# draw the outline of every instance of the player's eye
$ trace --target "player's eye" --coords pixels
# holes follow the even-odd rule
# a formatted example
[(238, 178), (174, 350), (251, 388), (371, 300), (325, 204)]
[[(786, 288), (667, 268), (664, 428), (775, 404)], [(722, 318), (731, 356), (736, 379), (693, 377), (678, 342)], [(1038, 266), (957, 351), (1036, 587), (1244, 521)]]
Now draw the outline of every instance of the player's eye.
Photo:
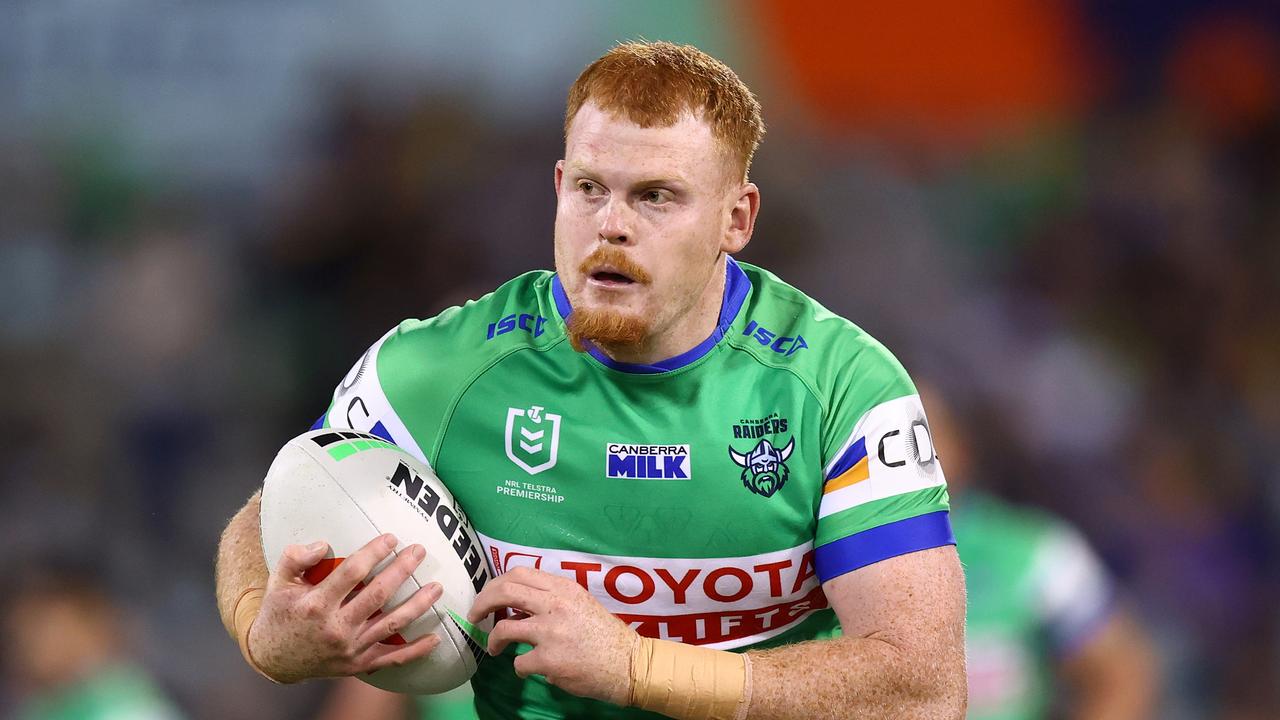
[(580, 180), (577, 184), (578, 189), (585, 194), (593, 197), (602, 194), (602, 188), (597, 184), (588, 180)]
[(651, 204), (663, 204), (670, 200), (669, 196), (661, 190), (657, 189), (651, 189), (643, 192), (641, 198), (643, 201)]

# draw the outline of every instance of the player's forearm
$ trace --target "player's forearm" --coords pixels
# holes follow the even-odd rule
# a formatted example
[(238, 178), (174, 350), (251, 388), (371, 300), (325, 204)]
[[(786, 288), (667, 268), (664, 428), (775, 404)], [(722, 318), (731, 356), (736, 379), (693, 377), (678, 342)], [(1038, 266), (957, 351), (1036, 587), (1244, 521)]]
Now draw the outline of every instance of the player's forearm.
[(217, 553), (215, 575), (217, 606), (224, 625), (232, 636), (236, 636), (234, 629), (234, 611), (236, 602), (247, 588), (265, 586), (268, 574), (262, 550), (259, 515), (260, 511), (260, 493), (255, 492), (243, 508), (232, 517), (221, 537)]
[(889, 639), (844, 637), (796, 644), (750, 654), (752, 662), (752, 688), (749, 720), (834, 719), (903, 717), (939, 719), (964, 718), (967, 700), (962, 638), (954, 638), (943, 647), (911, 647)]

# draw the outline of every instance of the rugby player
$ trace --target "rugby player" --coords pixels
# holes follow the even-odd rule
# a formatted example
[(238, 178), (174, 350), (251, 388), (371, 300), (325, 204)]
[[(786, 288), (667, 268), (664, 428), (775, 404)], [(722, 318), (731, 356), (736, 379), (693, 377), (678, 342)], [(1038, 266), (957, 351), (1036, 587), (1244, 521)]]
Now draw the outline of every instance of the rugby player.
[[(757, 100), (728, 67), (691, 46), (623, 43), (588, 66), (570, 90), (565, 119), (565, 156), (555, 164), (555, 271), (522, 274), (483, 298), (424, 321), (406, 321), (373, 344), (342, 382), (317, 427), (350, 428), (383, 436), (432, 466), (471, 516), (493, 577), (478, 595), (471, 618), (501, 611), (473, 684), (479, 717), (859, 718), (872, 717), (960, 718), (965, 712), (964, 582), (950, 527), (945, 483), (919, 398), (905, 370), (879, 342), (766, 271), (730, 258), (750, 241), (762, 196), (747, 171), (764, 129)], [(391, 536), (373, 540), (313, 588), (300, 579), (328, 550), (323, 541), (290, 547), (269, 578), (261, 555), (256, 494), (228, 524), (218, 555), (218, 604), (248, 663), (277, 682), (354, 674), (420, 658), (433, 650), (432, 636), (399, 647), (377, 642), (426, 610), (441, 594), (432, 583), (389, 614), (369, 618), (422, 559), (421, 546), (399, 547)], [(350, 591), (395, 548), (396, 558), (358, 593)], [(831, 268), (852, 282), (875, 268)]]
[(1082, 534), (1063, 520), (1036, 509), (1014, 505), (981, 488), (979, 460), (966, 440), (968, 427), (945, 396), (927, 383), (921, 383), (921, 394), (935, 423), (937, 452), (947, 459), (949, 489), (953, 502), (952, 517), (966, 576), (968, 599), (966, 636), (969, 685), (969, 720), (1036, 720), (1053, 716), (1083, 720), (1142, 720), (1154, 716), (1159, 676), (1150, 638), (1132, 610), (1123, 602), (1119, 588)]

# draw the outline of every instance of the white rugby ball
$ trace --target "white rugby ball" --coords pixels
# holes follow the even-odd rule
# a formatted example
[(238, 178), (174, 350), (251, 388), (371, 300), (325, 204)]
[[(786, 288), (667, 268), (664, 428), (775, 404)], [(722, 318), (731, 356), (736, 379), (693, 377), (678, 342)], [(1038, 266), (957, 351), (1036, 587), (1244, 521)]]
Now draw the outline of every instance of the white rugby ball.
[[(441, 641), (428, 657), (403, 665), (356, 677), (384, 690), (416, 694), (439, 694), (469, 681), (484, 653), (483, 647), (493, 621), (489, 619), (474, 627), (465, 620), (478, 592), (491, 575), (482, 547), (469, 521), (447, 488), (425, 464), (378, 436), (343, 430), (324, 429), (307, 432), (289, 441), (279, 452), (265, 478), (261, 501), (261, 532), (266, 563), (274, 570), (286, 545), (324, 541), (332, 548), (329, 556), (309, 572), (306, 579), (317, 584), (340, 562), (377, 536), (390, 532), (398, 538), (397, 554), (414, 543), (426, 549), (426, 558), (381, 610), (388, 613), (432, 580), (442, 584), (443, 595), (433, 608), (387, 641), (393, 644), (406, 643), (433, 632)], [(391, 557), (374, 569), (366, 581), (391, 562)]]

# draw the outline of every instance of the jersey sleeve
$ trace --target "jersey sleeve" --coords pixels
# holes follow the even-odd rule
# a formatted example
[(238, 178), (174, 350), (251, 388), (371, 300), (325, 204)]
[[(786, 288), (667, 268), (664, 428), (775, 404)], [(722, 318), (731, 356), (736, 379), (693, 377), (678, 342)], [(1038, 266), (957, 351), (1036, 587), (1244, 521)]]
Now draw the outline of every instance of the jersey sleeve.
[(949, 520), (949, 508), (944, 476), (933, 446), (932, 437), (920, 398), (904, 369), (883, 347), (875, 346), (861, 351), (844, 372), (829, 413), (827, 435), (837, 439), (824, 449), (823, 487), (819, 505), (815, 543), (815, 566), (821, 582), (895, 556), (955, 543)]
[(1031, 573), (1032, 591), (1038, 617), (1051, 647), (1060, 656), (1069, 655), (1088, 642), (1113, 614), (1115, 590), (1109, 574), (1084, 537), (1077, 530), (1056, 521), (1035, 550)]
[(311, 429), (330, 428), (341, 430), (352, 430), (376, 435), (400, 447), (421, 461), (430, 465), (425, 453), (389, 399), (380, 371), (380, 364), (384, 373), (386, 366), (385, 349), (390, 341), (394, 343), (399, 332), (397, 328), (390, 331), (371, 346), (357, 361), (335, 389), (329, 408)]
[(532, 320), (550, 315), (546, 308), (531, 310), (547, 292), (551, 274), (537, 271), (518, 276), (493, 292), (423, 320), (407, 319), (384, 335), (359, 358), (335, 389), (329, 408), (315, 426), (370, 433), (382, 437), (434, 468), (441, 440), (448, 429), (458, 399), (472, 381), (506, 354), (532, 347), (544, 347), (559, 341), (562, 335)]

